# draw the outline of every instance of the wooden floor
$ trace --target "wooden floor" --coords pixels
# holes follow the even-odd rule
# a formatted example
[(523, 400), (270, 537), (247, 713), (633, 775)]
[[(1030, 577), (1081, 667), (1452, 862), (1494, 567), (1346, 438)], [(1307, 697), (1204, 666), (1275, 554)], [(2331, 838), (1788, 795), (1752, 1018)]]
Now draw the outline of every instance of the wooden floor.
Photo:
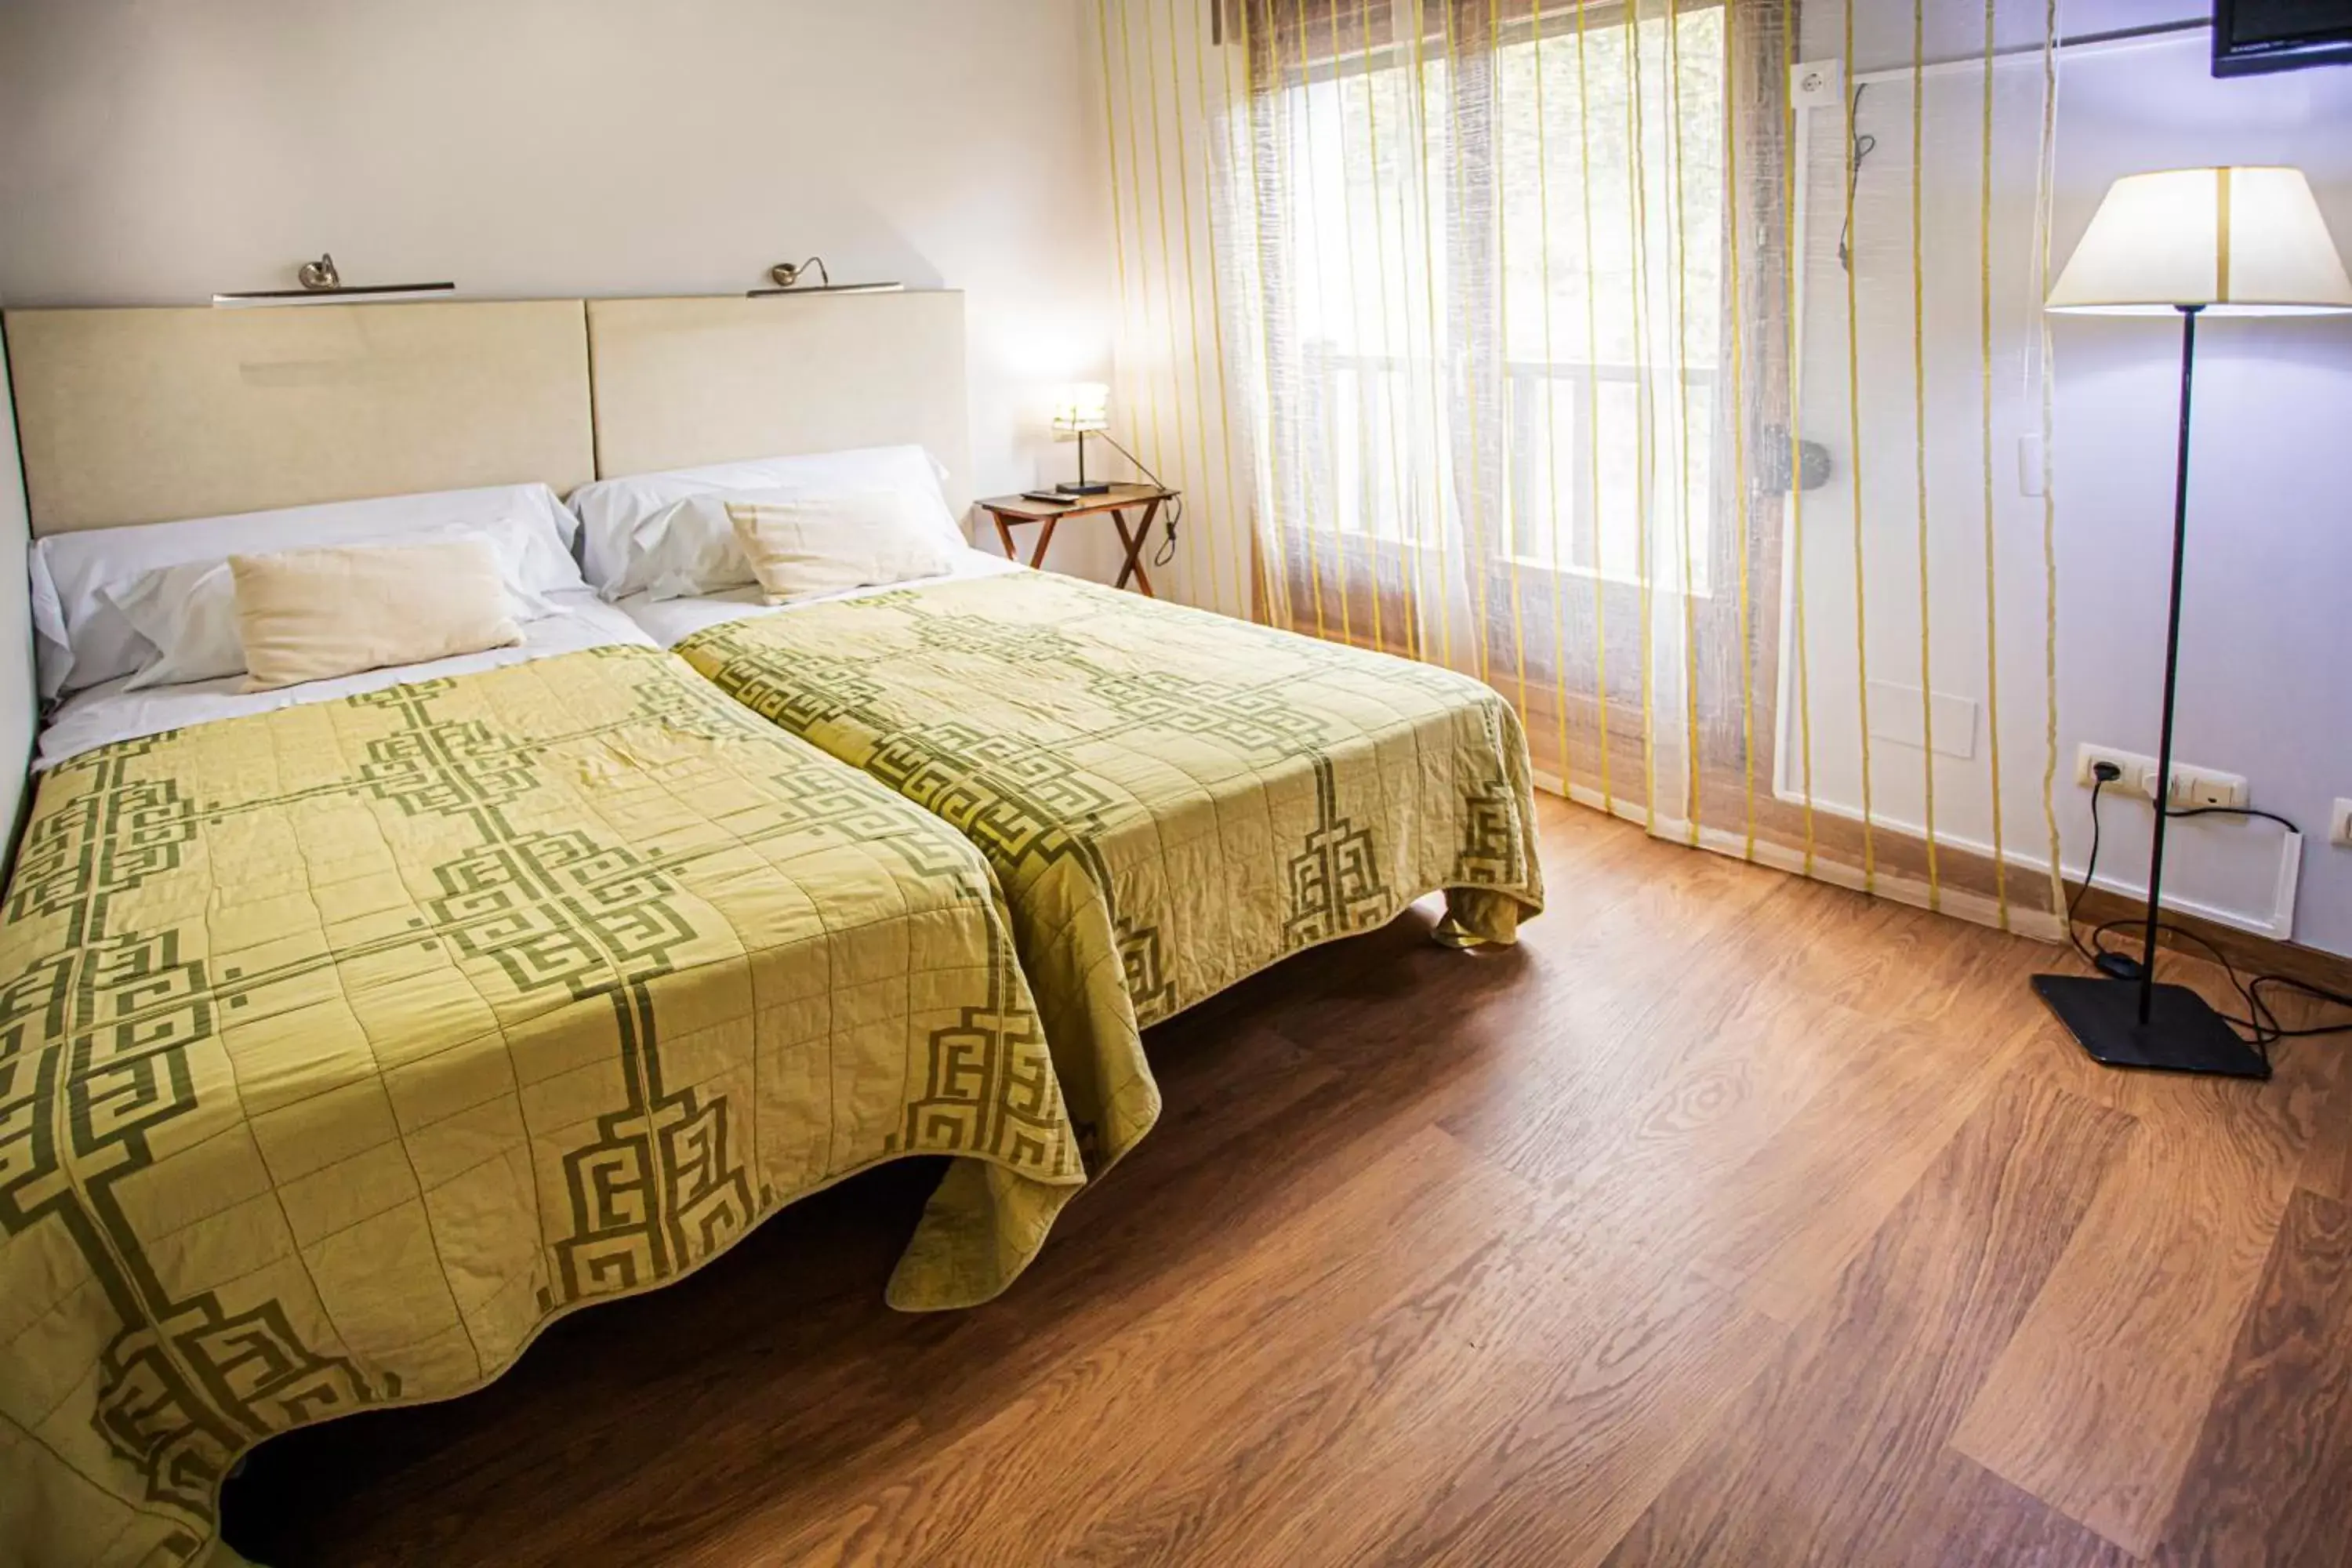
[(895, 1166), (789, 1210), (694, 1279), (570, 1319), (491, 1390), (446, 1405), (354, 1418), (270, 1445), (230, 1492), (229, 1539), (270, 1568), (316, 1563), (1570, 1564), (2352, 1564), (2352, 1044), (2291, 1044), (2267, 1086), (2107, 1073), (2084, 1063), (2024, 985), (2056, 951), (1646, 839), (1622, 824), (1547, 803), (1548, 913), (1511, 952), (1449, 953), (1424, 941), (1426, 915), (1301, 959), (1152, 1034), (1168, 1112), (1137, 1153), (1066, 1214), (1041, 1258), (1005, 1299), (961, 1316), (895, 1316), (879, 1295), (929, 1173)]

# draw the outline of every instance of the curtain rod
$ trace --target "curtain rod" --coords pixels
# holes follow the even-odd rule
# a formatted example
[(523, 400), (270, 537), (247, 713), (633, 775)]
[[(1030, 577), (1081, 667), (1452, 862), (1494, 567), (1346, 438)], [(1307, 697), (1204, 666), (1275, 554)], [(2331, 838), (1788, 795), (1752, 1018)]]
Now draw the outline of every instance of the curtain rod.
[[(2210, 30), (2211, 24), (2209, 17), (2195, 16), (2060, 37), (2047, 47), (2058, 52), (2129, 45)], [(1920, 70), (1946, 72), (2015, 58), (2042, 56), (2046, 47), (2041, 43), (1922, 63)], [(1854, 73), (1852, 80), (1858, 85), (1874, 81), (1890, 81), (1914, 74), (1912, 66), (1905, 64)], [(1211, 47), (1221, 47), (1228, 40), (1223, 24), (1227, 0), (1211, 0)]]
[[(2058, 37), (2049, 47), (2062, 53), (2071, 50), (2112, 47), (2157, 41), (2210, 29), (2210, 19), (2194, 17)], [(1996, 62), (2042, 56), (2045, 47), (2039, 43), (1926, 62), (1916, 68), (1923, 74), (1948, 72), (1980, 67), (1989, 60)], [(1895, 81), (1914, 75), (1914, 67), (1905, 63), (1855, 73), (1853, 85)]]

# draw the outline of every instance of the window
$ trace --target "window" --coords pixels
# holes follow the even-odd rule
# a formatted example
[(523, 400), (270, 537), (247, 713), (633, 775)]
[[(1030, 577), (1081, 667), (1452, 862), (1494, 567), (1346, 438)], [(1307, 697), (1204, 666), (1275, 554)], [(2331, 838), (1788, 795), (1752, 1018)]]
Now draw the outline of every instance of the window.
[[(1580, 40), (1575, 12), (1506, 21), (1491, 50), (1458, 36), (1362, 45), (1360, 19), (1343, 6), (1304, 26), (1308, 58), (1287, 72), (1274, 117), (1273, 204), (1284, 315), (1296, 350), (1272, 384), (1297, 440), (1299, 516), (1286, 523), (1370, 543), (1463, 552), (1509, 571), (1562, 571), (1707, 594), (1718, 367), (1723, 331), (1724, 13), (1711, 6), (1633, 23), (1590, 15)], [(1467, 6), (1427, 18), (1484, 29), (1489, 12)]]

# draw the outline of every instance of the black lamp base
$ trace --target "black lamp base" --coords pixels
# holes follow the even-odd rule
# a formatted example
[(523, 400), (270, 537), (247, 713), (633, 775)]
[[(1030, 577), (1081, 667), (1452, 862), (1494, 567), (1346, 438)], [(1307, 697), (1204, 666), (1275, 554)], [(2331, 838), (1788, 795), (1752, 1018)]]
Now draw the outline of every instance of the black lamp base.
[(2041, 973), (2032, 979), (2032, 987), (2093, 1058), (2105, 1065), (2264, 1079), (2271, 1078), (2271, 1067), (2200, 996), (2185, 986), (2156, 984), (2149, 1023), (2143, 1026), (2138, 1017), (2139, 986), (2137, 981)]
[(1055, 489), (1065, 495), (1086, 496), (1107, 494), (1112, 487), (1107, 482), (1082, 482), (1064, 481), (1055, 485)]

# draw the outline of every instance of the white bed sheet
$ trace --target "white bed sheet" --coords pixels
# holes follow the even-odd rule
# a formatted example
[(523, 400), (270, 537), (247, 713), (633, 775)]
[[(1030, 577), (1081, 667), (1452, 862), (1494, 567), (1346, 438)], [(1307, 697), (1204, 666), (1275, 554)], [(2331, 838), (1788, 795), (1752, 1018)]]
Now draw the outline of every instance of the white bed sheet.
[(772, 613), (785, 613), (816, 604), (836, 602), (1031, 569), (998, 555), (967, 547), (952, 573), (902, 583), (859, 588), (801, 599), (786, 605), (772, 605), (762, 603), (759, 587), (751, 584), (718, 595), (653, 600), (642, 593), (629, 595), (614, 604), (659, 645), (669, 648), (691, 635), (715, 626)]
[(245, 675), (126, 692), (122, 677), (75, 694), (59, 706), (39, 735), (34, 767), (44, 770), (96, 747), (194, 724), (341, 698), (415, 680), (460, 675), (614, 644), (652, 646), (651, 640), (628, 616), (601, 601), (593, 590), (580, 589), (545, 595), (559, 613), (523, 623), (521, 645), (253, 693), (241, 691)]

